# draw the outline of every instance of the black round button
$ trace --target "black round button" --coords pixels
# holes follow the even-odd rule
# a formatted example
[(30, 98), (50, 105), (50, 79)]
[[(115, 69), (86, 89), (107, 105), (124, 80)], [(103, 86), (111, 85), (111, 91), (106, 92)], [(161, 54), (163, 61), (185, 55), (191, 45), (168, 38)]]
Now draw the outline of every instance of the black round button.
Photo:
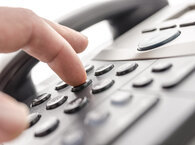
[(63, 89), (69, 86), (68, 84), (62, 81), (60, 82), (56, 85), (55, 90), (57, 90), (58, 91)]
[(87, 97), (83, 97), (85, 98), (79, 98), (74, 100), (67, 105), (64, 111), (64, 112), (68, 114), (72, 114), (77, 112), (81, 110), (81, 109), (85, 107), (88, 102), (88, 101)]
[(96, 84), (92, 87), (92, 93), (95, 94), (102, 92), (108, 89), (113, 86), (113, 85), (115, 82), (115, 81), (110, 79), (106, 79)]
[(138, 66), (138, 64), (134, 62), (135, 63), (127, 63), (123, 65), (118, 68), (116, 74), (117, 76), (121, 76), (129, 73), (135, 70)]
[(56, 129), (57, 129), (57, 128), (59, 124), (59, 120), (55, 118), (49, 118), (49, 119), (38, 127), (36, 129), (35, 133), (35, 137), (43, 137), (51, 133)]
[(87, 81), (83, 84), (78, 86), (76, 86), (72, 88), (72, 92), (78, 92), (84, 89), (89, 86), (92, 82), (92, 80), (85, 80)]
[(58, 107), (64, 103), (68, 98), (67, 96), (58, 96), (54, 98), (53, 98), (47, 102), (46, 107), (47, 110), (54, 109)]
[(94, 69), (94, 65), (89, 64), (85, 66), (85, 70), (87, 74), (88, 73)]
[(170, 42), (179, 36), (181, 33), (180, 31), (175, 29), (176, 30), (170, 30), (162, 31), (155, 33), (150, 37), (143, 40), (139, 43), (138, 48), (139, 51), (143, 51), (150, 50), (163, 45), (169, 42)]
[(104, 74), (110, 71), (114, 68), (114, 65), (112, 64), (107, 64), (109, 65), (102, 66), (98, 68), (95, 72), (95, 76), (99, 76)]
[(33, 100), (31, 106), (33, 107), (39, 105), (44, 102), (48, 100), (51, 96), (51, 94), (45, 93), (39, 96), (35, 99)]
[(29, 128), (36, 124), (40, 119), (41, 118), (41, 114), (37, 113), (33, 113), (28, 116)]

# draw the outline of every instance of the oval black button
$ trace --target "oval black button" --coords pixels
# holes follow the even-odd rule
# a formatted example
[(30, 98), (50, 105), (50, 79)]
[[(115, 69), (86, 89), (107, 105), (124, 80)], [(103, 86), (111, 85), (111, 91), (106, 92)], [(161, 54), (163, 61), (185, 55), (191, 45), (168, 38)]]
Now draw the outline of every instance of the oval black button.
[(56, 85), (55, 90), (57, 90), (58, 91), (63, 89), (69, 86), (68, 84), (62, 81), (60, 82)]
[(172, 63), (160, 63), (156, 65), (152, 68), (152, 72), (163, 72), (168, 70), (173, 66)]
[(133, 83), (133, 87), (137, 88), (144, 87), (148, 86), (149, 85), (153, 82), (153, 79), (148, 77), (144, 77), (140, 78), (134, 82)]
[(89, 64), (85, 66), (85, 70), (87, 74), (88, 73), (94, 69), (94, 65)]
[(92, 93), (95, 94), (102, 92), (108, 89), (113, 86), (113, 85), (115, 82), (115, 81), (110, 79), (106, 79), (96, 84), (92, 87)]
[(109, 65), (102, 66), (98, 68), (95, 72), (95, 76), (99, 76), (104, 74), (110, 71), (114, 68), (114, 65), (112, 64), (107, 64)]
[(121, 76), (129, 73), (135, 70), (138, 66), (138, 64), (136, 63), (127, 63), (123, 65), (118, 68), (116, 74), (117, 76)]
[(81, 109), (85, 107), (88, 102), (88, 101), (87, 97), (83, 97), (85, 98), (79, 98), (74, 100), (67, 105), (64, 111), (64, 112), (68, 114), (72, 114), (77, 112), (81, 110)]
[(54, 109), (58, 107), (64, 103), (68, 98), (67, 96), (58, 96), (54, 98), (53, 98), (47, 102), (46, 107), (47, 110)]
[(72, 92), (78, 92), (84, 89), (89, 86), (92, 82), (92, 80), (86, 80), (86, 83), (83, 84), (79, 86), (76, 86), (72, 88)]
[(33, 113), (28, 116), (29, 128), (36, 124), (40, 119), (41, 118), (41, 114), (37, 113)]
[(33, 100), (31, 106), (33, 107), (39, 105), (44, 102), (48, 100), (51, 96), (51, 94), (45, 93), (39, 96), (35, 99)]
[(139, 43), (138, 47), (138, 51), (143, 51), (150, 50), (163, 45), (173, 40), (178, 37), (181, 33), (179, 30), (168, 30), (164, 31), (161, 31), (157, 33), (156, 33), (150, 37), (143, 40)]
[(59, 124), (59, 120), (55, 118), (51, 118), (49, 119), (40, 126), (38, 127), (37, 128), (35, 132), (35, 137), (42, 137), (47, 135), (54, 131), (56, 128), (57, 130), (57, 128)]

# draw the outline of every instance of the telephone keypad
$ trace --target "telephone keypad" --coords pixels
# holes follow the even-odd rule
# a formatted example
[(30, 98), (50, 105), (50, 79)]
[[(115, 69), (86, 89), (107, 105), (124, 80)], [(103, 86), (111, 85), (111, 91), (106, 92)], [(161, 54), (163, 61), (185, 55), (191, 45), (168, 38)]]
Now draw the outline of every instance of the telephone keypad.
[[(72, 92), (72, 89), (77, 87), (64, 89), (61, 91), (55, 91), (55, 89), (52, 85), (53, 92), (50, 91), (50, 96), (52, 93), (52, 99), (39, 106), (43, 108), (38, 111), (36, 107), (31, 108), (35, 113), (40, 111), (41, 119), (36, 126), (33, 126), (27, 130), (33, 131), (35, 137), (39, 137), (46, 136), (51, 133), (55, 134), (59, 134), (59, 129), (55, 130), (59, 124), (59, 122), (52, 127), (49, 125), (44, 126), (43, 120), (47, 122), (51, 113), (54, 117), (62, 123), (61, 119), (65, 118), (70, 125), (64, 128), (63, 135), (60, 139), (60, 142), (55, 145), (73, 144), (82, 143), (87, 140), (87, 145), (93, 143), (89, 140), (95, 140), (91, 134), (97, 135), (97, 139), (95, 144), (98, 144), (98, 138), (101, 144), (106, 144), (122, 132), (123, 132), (126, 127), (134, 123), (154, 106), (158, 105), (159, 100), (162, 99), (160, 94), (153, 96), (142, 91), (141, 97), (134, 92), (138, 88), (144, 88), (138, 90), (156, 89), (157, 87), (161, 88), (161, 78), (166, 81), (166, 76), (175, 71), (178, 65), (172, 62), (172, 59), (166, 61), (162, 60), (150, 61), (147, 62), (137, 61), (113, 63), (116, 67), (108, 74), (101, 77), (95, 77), (92, 73), (88, 75), (88, 79), (85, 83), (86, 87), (81, 87), (83, 91), (78, 93)], [(116, 75), (119, 67), (124, 66), (137, 66), (136, 69), (125, 75), (119, 76)], [(60, 101), (67, 94), (68, 98), (65, 102), (61, 104), (59, 108), (56, 106), (55, 97)], [(111, 124), (119, 124), (124, 119), (124, 126), (115, 126), (113, 132), (110, 132)], [(45, 109), (45, 105), (48, 106), (53, 98), (54, 100), (53, 106), (50, 111)], [(188, 72), (193, 69), (193, 65), (190, 67), (179, 66)], [(90, 63), (95, 67), (103, 64), (95, 61)], [(154, 74), (151, 70), (155, 68), (160, 72)], [(75, 128), (70, 136), (68, 136), (73, 125)], [(77, 137), (79, 130), (81, 130), (82, 137)], [(167, 70), (171, 70), (165, 73), (159, 73)], [(170, 69), (164, 69), (169, 65)], [(62, 118), (57, 119), (61, 114)], [(104, 139), (106, 134), (108, 138)], [(109, 65), (109, 63), (105, 63), (105, 65)], [(122, 86), (129, 86), (126, 88)], [(75, 120), (69, 120), (69, 118), (73, 119)], [(180, 61), (187, 63), (183, 60)], [(103, 137), (102, 133), (105, 133)], [(47, 137), (43, 138), (47, 140)]]

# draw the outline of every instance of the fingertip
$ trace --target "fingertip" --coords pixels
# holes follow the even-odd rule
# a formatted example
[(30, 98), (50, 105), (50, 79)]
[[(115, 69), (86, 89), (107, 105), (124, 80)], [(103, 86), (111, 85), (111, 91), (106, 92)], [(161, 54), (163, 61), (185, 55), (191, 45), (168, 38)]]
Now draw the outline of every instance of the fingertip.
[(80, 41), (76, 43), (80, 44), (76, 47), (78, 47), (76, 50), (77, 53), (80, 53), (84, 51), (87, 47), (89, 42), (88, 41), (88, 37), (81, 33), (80, 32), (81, 38), (80, 36)]
[(61, 50), (58, 54), (59, 55), (56, 55), (54, 59), (47, 64), (53, 69), (53, 71), (57, 73), (60, 78), (68, 84), (72, 86), (77, 86), (83, 84), (86, 80), (87, 77), (86, 72), (82, 63), (79, 58), (75, 52), (71, 47), (71, 46), (67, 44), (68, 45), (64, 45)]
[(74, 79), (73, 79), (68, 80), (68, 82), (66, 82), (72, 86), (78, 86), (85, 83), (87, 78), (87, 75), (85, 71), (83, 71), (83, 72), (76, 76), (75, 77)]
[(79, 65), (78, 65), (74, 67), (74, 66), (70, 69), (68, 69), (59, 74), (59, 75), (63, 81), (72, 86), (78, 86), (85, 83), (87, 78), (87, 75), (85, 70), (82, 64), (80, 62)]

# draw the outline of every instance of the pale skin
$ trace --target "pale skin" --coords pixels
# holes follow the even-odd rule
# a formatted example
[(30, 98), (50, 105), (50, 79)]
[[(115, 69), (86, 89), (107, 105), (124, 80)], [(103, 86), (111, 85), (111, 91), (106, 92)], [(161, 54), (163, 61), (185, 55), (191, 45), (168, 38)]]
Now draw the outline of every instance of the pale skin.
[[(80, 33), (73, 30), (37, 16), (36, 14), (29, 10), (21, 8), (16, 8), (0, 7), (0, 53), (7, 53), (16, 51), (22, 49), (30, 55), (38, 59), (43, 62), (47, 63), (54, 72), (63, 80), (67, 83), (73, 86), (77, 86), (84, 83), (86, 80), (86, 73), (81, 62), (76, 54), (83, 51), (88, 45), (88, 41), (86, 37)], [(27, 117), (28, 113), (27, 107), (23, 104), (16, 101), (11, 97), (3, 93), (0, 93), (0, 143), (8, 141), (13, 139), (22, 133), (22, 131), (28, 127)]]

